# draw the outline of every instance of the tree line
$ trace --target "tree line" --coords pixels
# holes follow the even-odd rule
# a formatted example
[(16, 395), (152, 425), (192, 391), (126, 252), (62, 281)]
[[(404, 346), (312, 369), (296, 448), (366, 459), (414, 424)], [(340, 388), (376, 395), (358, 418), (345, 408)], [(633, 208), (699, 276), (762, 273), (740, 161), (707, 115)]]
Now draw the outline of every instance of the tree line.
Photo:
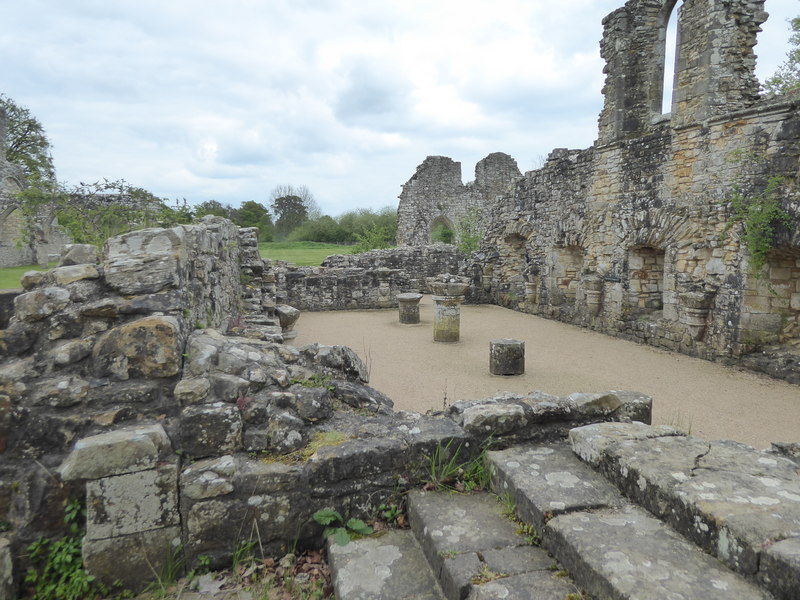
[(395, 208), (387, 207), (379, 210), (361, 209), (349, 211), (337, 217), (322, 214), (312, 193), (307, 186), (279, 185), (273, 189), (266, 204), (253, 200), (244, 201), (238, 208), (212, 199), (191, 207), (185, 200), (167, 201), (142, 188), (134, 186), (123, 180), (106, 180), (69, 186), (57, 180), (52, 158), (50, 142), (43, 126), (29, 110), (0, 93), (0, 108), (5, 112), (7, 126), (6, 159), (20, 167), (25, 184), (17, 196), (24, 219), (21, 243), (34, 244), (44, 238), (44, 224), (55, 220), (74, 242), (100, 245), (109, 237), (140, 228), (191, 223), (207, 215), (225, 216), (241, 227), (258, 227), (260, 241), (311, 241), (357, 245), (359, 249), (394, 246), (397, 226)]

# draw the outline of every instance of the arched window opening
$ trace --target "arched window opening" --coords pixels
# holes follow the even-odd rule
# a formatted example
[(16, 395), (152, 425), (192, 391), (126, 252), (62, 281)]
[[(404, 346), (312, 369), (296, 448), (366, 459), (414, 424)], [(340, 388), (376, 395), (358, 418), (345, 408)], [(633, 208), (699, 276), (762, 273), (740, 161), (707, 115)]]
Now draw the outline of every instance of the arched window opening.
[(656, 63), (652, 71), (652, 82), (650, 99), (654, 119), (658, 120), (663, 115), (671, 113), (674, 87), (680, 47), (679, 14), (683, 5), (683, 0), (665, 0), (659, 15), (659, 25), (656, 52), (654, 56)]
[(455, 236), (455, 230), (451, 221), (443, 216), (439, 216), (433, 221), (430, 236), (432, 242), (438, 242), (450, 244), (454, 242)]

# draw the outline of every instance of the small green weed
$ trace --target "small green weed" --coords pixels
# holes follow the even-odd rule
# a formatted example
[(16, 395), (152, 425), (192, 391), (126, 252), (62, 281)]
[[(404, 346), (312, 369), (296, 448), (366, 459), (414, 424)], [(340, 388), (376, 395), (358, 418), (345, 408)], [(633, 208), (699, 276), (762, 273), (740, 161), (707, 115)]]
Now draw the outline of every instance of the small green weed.
[(352, 518), (345, 522), (343, 518), (337, 511), (330, 509), (321, 509), (314, 513), (313, 518), (316, 522), (326, 527), (322, 535), (326, 538), (333, 534), (335, 543), (341, 546), (347, 545), (350, 541), (352, 535), (366, 536), (373, 534), (373, 529), (360, 519)]
[(25, 577), (25, 583), (31, 586), (34, 600), (81, 600), (98, 595), (107, 595), (109, 589), (95, 581), (95, 577), (87, 573), (84, 568), (81, 551), (83, 534), (82, 526), (86, 512), (78, 500), (72, 500), (66, 507), (64, 521), (68, 528), (68, 533), (60, 539), (54, 540), (42, 537), (28, 546), (27, 551), (32, 565), (28, 570)]
[(386, 522), (393, 525), (402, 526), (405, 522), (405, 515), (402, 506), (394, 503), (385, 503), (378, 506), (378, 511), (381, 518)]
[(323, 388), (333, 392), (336, 388), (330, 384), (331, 377), (328, 375), (312, 374), (306, 379), (290, 379), (291, 383), (300, 385), (304, 387), (315, 388)]
[(491, 481), (491, 472), (486, 463), (486, 454), (492, 443), (491, 439), (484, 442), (478, 455), (472, 459), (464, 461), (461, 460), (463, 445), (459, 445), (455, 450), (451, 450), (454, 440), (452, 439), (443, 446), (440, 442), (425, 462), (423, 477), (425, 481), (425, 489), (435, 489), (468, 493), (475, 490), (487, 489)]
[(479, 572), (471, 578), (471, 584), (478, 585), (486, 583), (499, 579), (508, 577), (508, 573), (496, 572), (492, 571), (488, 564), (483, 563)]

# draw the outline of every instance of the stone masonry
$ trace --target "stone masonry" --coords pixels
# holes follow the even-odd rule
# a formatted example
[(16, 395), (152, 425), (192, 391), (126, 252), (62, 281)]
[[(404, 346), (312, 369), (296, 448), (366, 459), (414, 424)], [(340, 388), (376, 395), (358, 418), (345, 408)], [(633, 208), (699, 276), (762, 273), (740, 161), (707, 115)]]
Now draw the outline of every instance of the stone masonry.
[[(703, 358), (737, 362), (800, 383), (800, 199), (798, 181), (800, 150), (800, 97), (760, 98), (754, 73), (756, 34), (767, 16), (761, 0), (685, 0), (677, 16), (680, 35), (672, 107), (661, 107), (664, 66), (664, 34), (675, 0), (632, 0), (605, 18), (601, 52), (606, 61), (605, 101), (595, 145), (585, 150), (554, 149), (542, 168), (511, 179), (511, 189), (482, 203), (487, 235), (464, 272), (474, 278), (474, 298), (553, 318)], [(403, 242), (416, 245), (429, 234), (441, 196), (451, 213), (475, 205), (475, 196), (458, 181), (453, 161), (438, 156), (425, 160), (401, 193), (399, 219)], [(731, 224), (731, 198), (736, 188), (751, 197), (763, 192), (771, 175), (786, 178), (778, 197), (794, 223), (778, 230), (764, 270), (754, 274), (740, 223)]]

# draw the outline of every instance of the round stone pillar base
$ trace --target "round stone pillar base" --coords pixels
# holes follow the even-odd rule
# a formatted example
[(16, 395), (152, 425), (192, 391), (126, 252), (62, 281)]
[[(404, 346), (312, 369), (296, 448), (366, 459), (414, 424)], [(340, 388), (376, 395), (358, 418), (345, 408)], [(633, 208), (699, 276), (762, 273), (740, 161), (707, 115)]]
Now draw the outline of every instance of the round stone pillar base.
[(490, 342), (489, 370), (492, 375), (520, 375), (524, 373), (525, 369), (525, 345), (524, 341), (509, 339), (495, 339)]
[(462, 296), (433, 296), (434, 308), (434, 341), (451, 343), (460, 341), (460, 305), (462, 300)]
[(397, 295), (398, 306), (399, 310), (399, 322), (403, 324), (418, 324), (420, 320), (419, 304), (422, 294), (416, 293), (403, 293)]

